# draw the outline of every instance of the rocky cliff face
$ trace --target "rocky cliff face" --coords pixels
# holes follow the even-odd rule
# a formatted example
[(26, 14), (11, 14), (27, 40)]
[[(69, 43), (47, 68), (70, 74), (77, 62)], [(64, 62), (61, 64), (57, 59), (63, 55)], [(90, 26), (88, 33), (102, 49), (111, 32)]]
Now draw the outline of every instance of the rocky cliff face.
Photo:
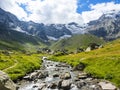
[(101, 16), (98, 20), (92, 21), (88, 23), (87, 31), (90, 33), (100, 37), (102, 37), (106, 40), (113, 40), (120, 37), (120, 12), (112, 12), (105, 14)]
[(17, 88), (15, 84), (13, 82), (8, 76), (8, 75), (1, 71), (0, 72), (0, 90), (17, 90)]

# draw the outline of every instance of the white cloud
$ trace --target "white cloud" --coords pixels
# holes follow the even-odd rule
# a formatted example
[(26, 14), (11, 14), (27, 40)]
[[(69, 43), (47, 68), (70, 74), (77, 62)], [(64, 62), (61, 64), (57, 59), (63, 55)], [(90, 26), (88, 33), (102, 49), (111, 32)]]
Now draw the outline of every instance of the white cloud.
[(0, 0), (0, 8), (5, 9), (3, 10), (8, 11), (12, 13), (18, 17), (18, 18), (23, 20), (28, 17), (27, 16), (27, 15), (25, 11), (20, 7), (19, 6), (15, 0)]
[[(42, 23), (63, 23), (76, 22), (80, 24), (83, 24), (83, 19), (85, 23), (88, 23), (89, 21), (98, 19), (102, 14), (108, 12), (106, 11), (115, 10), (119, 10), (120, 12), (120, 4), (116, 4), (113, 2), (104, 3), (100, 3), (95, 5), (92, 4), (89, 6), (91, 10), (89, 11), (85, 11), (81, 13), (83, 14), (79, 14), (76, 12), (77, 6), (77, 0), (0, 0), (0, 8), (1, 8), (14, 14), (21, 20), (25, 20), (27, 21), (31, 20), (35, 22)], [(20, 4), (24, 4), (26, 5), (26, 9), (29, 13), (30, 12), (32, 13), (28, 15), (28, 14), (24, 9), (19, 6)], [(88, 2), (90, 1), (88, 0), (87, 0)]]
[(91, 11), (86, 11), (82, 12), (82, 16), (84, 20), (85, 23), (88, 23), (89, 21), (98, 19), (103, 13), (106, 13), (112, 10), (120, 11), (120, 4), (116, 4), (113, 2), (109, 2), (107, 3), (102, 3), (94, 5), (92, 4), (90, 5)]
[[(43, 23), (63, 23), (76, 22), (80, 24), (83, 24), (83, 20), (81, 16), (81, 15), (76, 12), (77, 6), (77, 0), (0, 0), (0, 7), (7, 11), (8, 11), (16, 15), (19, 19), (30, 20), (40, 23), (42, 22)], [(23, 4), (27, 5), (26, 10), (30, 12), (31, 12), (31, 15), (30, 13), (28, 17), (27, 14), (18, 4)]]

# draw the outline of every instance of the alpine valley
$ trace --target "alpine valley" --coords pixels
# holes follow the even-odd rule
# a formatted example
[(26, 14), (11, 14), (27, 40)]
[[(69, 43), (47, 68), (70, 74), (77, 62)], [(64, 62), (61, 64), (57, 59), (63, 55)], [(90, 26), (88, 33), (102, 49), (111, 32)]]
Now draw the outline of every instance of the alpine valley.
[[(66, 24), (52, 24), (36, 23), (32, 21), (20, 21), (15, 15), (0, 8), (0, 71), (0, 90), (119, 90), (120, 86), (120, 47), (120, 11), (113, 10), (109, 12), (104, 14), (98, 19), (82, 25), (78, 23), (74, 22), (70, 22)], [(26, 83), (28, 80), (31, 86), (31, 81), (38, 82), (30, 89), (21, 89), (24, 85), (22, 86), (24, 79)], [(46, 82), (47, 78), (51, 79), (49, 75), (53, 75), (52, 78), (59, 78), (62, 82), (52, 82), (56, 80), (49, 81), (50, 85)], [(37, 85), (41, 77), (45, 81), (43, 86)], [(46, 72), (47, 69), (51, 70), (51, 68), (56, 70), (52, 72), (60, 72), (53, 74)], [(104, 89), (104, 85), (110, 85), (109, 89)], [(65, 68), (65, 72), (62, 72), (63, 77), (59, 70), (64, 70)], [(72, 84), (69, 80), (70, 78), (73, 80)], [(13, 84), (16, 82), (17, 86)], [(61, 89), (55, 89), (59, 87)], [(7, 72), (8, 76), (5, 74)], [(71, 89), (74, 87), (76, 89)], [(3, 83), (4, 81), (5, 79), (5, 83)], [(51, 60), (53, 61), (46, 61)]]

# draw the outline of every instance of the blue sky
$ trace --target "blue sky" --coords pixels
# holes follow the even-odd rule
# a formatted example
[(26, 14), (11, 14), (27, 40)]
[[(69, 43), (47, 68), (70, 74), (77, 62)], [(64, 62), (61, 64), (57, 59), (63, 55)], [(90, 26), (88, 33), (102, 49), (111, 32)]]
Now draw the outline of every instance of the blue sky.
[(101, 15), (112, 11), (115, 10), (116, 12), (120, 11), (120, 0), (0, 0), (0, 8), (4, 9), (4, 10), (12, 13), (17, 16), (18, 19), (25, 21), (33, 21), (37, 23), (43, 23), (48, 24), (55, 23), (60, 24), (64, 24), (72, 22), (75, 22), (82, 25), (82, 24), (87, 23), (90, 21), (98, 19)]
[[(90, 11), (91, 10), (89, 6), (92, 4), (94, 5), (100, 3), (98, 4), (103, 3), (111, 2), (120, 3), (120, 0), (77, 0), (77, 10), (76, 8), (77, 13), (82, 13), (84, 11)], [(31, 14), (31, 12), (26, 10), (26, 6), (28, 5), (25, 4), (20, 4), (19, 6), (23, 8), (27, 13), (27, 14)], [(37, 0), (33, 0), (31, 1), (35, 1)], [(43, 1), (45, 0), (40, 0)]]
[(91, 5), (89, 4), (93, 4), (94, 5), (100, 3), (98, 4), (103, 3), (111, 2), (120, 3), (120, 0), (78, 0), (77, 6), (78, 4), (77, 11), (78, 13), (82, 13), (84, 11), (90, 11), (91, 10), (89, 6)]

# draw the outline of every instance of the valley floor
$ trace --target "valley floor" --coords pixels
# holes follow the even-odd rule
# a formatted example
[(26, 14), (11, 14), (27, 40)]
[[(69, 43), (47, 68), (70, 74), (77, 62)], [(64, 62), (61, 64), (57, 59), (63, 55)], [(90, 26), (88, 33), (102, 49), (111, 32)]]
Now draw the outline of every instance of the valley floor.
[[(49, 59), (52, 60), (62, 62), (64, 62), (72, 66), (72, 67), (76, 67), (80, 65), (81, 64), (85, 66), (84, 71), (90, 75), (91, 75), (96, 78), (105, 79), (110, 81), (118, 87), (120, 87), (120, 67), (120, 39), (117, 40), (112, 42), (111, 42), (105, 45), (103, 48), (95, 50), (88, 52), (84, 52), (76, 54), (72, 54), (60, 56), (49, 55)], [(21, 78), (26, 75), (26, 74), (31, 72), (40, 68), (42, 63), (42, 57), (46, 55), (35, 53), (25, 53), (13, 51), (6, 51), (2, 50), (1, 52), (0, 50), (0, 70), (4, 71), (9, 74), (9, 75), (14, 81)]]

